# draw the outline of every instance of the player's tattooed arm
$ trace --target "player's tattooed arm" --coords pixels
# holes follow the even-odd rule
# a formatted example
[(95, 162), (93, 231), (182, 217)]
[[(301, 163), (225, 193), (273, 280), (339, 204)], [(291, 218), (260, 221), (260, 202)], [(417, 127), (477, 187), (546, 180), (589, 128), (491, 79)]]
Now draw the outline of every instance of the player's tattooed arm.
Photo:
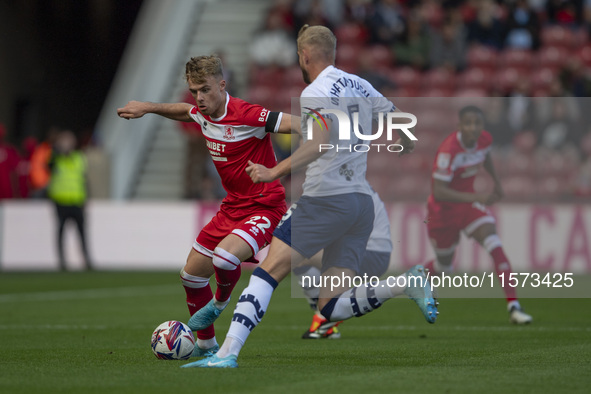
[(125, 119), (133, 119), (140, 118), (149, 113), (155, 114), (174, 120), (188, 122), (193, 121), (189, 114), (192, 107), (192, 105), (187, 103), (158, 103), (134, 101), (130, 101), (123, 107), (117, 109), (117, 115)]

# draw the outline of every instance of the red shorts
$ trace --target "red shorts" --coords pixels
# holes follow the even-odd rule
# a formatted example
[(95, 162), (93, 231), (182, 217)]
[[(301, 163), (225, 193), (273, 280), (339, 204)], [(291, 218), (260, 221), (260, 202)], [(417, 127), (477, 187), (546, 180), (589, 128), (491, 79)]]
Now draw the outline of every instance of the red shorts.
[(258, 263), (254, 258), (260, 249), (261, 249), (271, 242), (273, 232), (286, 210), (286, 206), (274, 208), (262, 206), (255, 206), (249, 209), (240, 209), (228, 208), (223, 206), (206, 226), (199, 233), (193, 246), (196, 251), (209, 257), (213, 257), (213, 251), (222, 240), (230, 234), (234, 234), (238, 236), (248, 243), (254, 256), (247, 261)]
[(467, 236), (471, 236), (474, 231), (483, 224), (488, 223), (495, 223), (495, 219), (489, 209), (485, 206), (479, 203), (459, 203), (437, 202), (429, 201), (428, 206), (428, 220), (427, 225), (429, 237), (433, 243), (436, 254), (446, 255), (453, 254), (460, 238), (460, 233), (463, 231)]

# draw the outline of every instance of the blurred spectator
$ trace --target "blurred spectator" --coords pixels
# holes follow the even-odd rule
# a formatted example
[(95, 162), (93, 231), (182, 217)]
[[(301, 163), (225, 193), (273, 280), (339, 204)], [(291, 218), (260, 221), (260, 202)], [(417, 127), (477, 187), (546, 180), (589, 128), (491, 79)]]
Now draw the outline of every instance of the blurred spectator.
[[(270, 11), (278, 15), (281, 20), (283, 25), (287, 27), (292, 31), (295, 29), (295, 25), (294, 16), (292, 9), (292, 0), (275, 0), (272, 7)], [(224, 60), (222, 57), (222, 61)]]
[(574, 190), (575, 196), (588, 198), (591, 197), (591, 130), (588, 130), (581, 142), (582, 162), (574, 178)]
[(50, 162), (51, 176), (48, 188), (48, 197), (54, 202), (58, 221), (57, 236), (57, 242), (59, 257), (59, 263), (62, 270), (66, 270), (67, 266), (64, 253), (63, 234), (65, 223), (71, 219), (76, 223), (85, 262), (87, 269), (92, 269), (92, 264), (89, 256), (85, 234), (85, 222), (84, 207), (87, 197), (87, 183), (86, 179), (87, 167), (86, 160), (82, 152), (76, 149), (77, 141), (73, 131), (63, 130), (58, 133)]
[(578, 58), (574, 57), (569, 59), (568, 59), (565, 65), (562, 69), (559, 74), (560, 83), (571, 93), (576, 97), (587, 97), (591, 96), (591, 75), (589, 71)]
[(530, 7), (526, 0), (517, 0), (510, 8), (506, 25), (505, 44), (506, 48), (538, 50), (540, 43), (540, 24), (538, 16)]
[(430, 38), (430, 66), (433, 68), (444, 67), (454, 72), (464, 68), (466, 47), (466, 38), (463, 25), (448, 19), (443, 25), (440, 30), (432, 30)]
[(48, 167), (52, 152), (52, 147), (55, 141), (58, 131), (57, 127), (51, 127), (48, 131), (45, 139), (37, 146), (32, 154), (30, 164), (31, 196), (34, 198), (45, 198), (50, 176), (50, 169)]
[(501, 22), (497, 17), (497, 5), (491, 0), (483, 0), (478, 3), (476, 19), (468, 24), (468, 43), (475, 43), (491, 47), (495, 49), (500, 49), (503, 44), (503, 26)]
[(407, 65), (422, 70), (426, 69), (429, 63), (429, 47), (430, 49), (429, 36), (426, 26), (417, 13), (410, 16), (407, 21), (405, 28), (400, 38), (394, 46), (396, 60), (399, 65)]
[(367, 19), (369, 15), (371, 6), (372, 0), (347, 0), (346, 15), (346, 19), (350, 22), (363, 24)]
[(586, 28), (588, 32), (588, 34), (591, 34), (591, 0), (584, 0), (582, 16), (582, 21), (586, 26)]
[(345, 3), (341, 0), (298, 0), (294, 2), (293, 10), (296, 21), (296, 30), (297, 30), (306, 23), (312, 25), (324, 25), (330, 28), (336, 28), (344, 21), (345, 13)]
[(250, 49), (250, 57), (253, 62), (260, 66), (274, 66), (287, 67), (296, 63), (297, 57), (297, 50), (295, 42), (291, 36), (291, 32), (287, 30), (283, 24), (281, 15), (277, 13), (271, 12), (267, 17), (265, 28), (254, 35)]
[(567, 101), (562, 98), (550, 98), (550, 117), (541, 128), (538, 138), (540, 146), (550, 149), (561, 149), (567, 147), (576, 147), (580, 144), (581, 135), (576, 119), (569, 115), (567, 107)]
[(535, 100), (536, 108), (536, 121), (538, 125), (547, 125), (551, 119), (553, 113), (554, 101), (560, 101), (564, 103), (562, 107), (566, 112), (566, 116), (577, 123), (581, 118), (582, 109), (580, 107), (580, 101), (570, 95), (570, 93), (563, 86), (558, 78), (556, 78), (550, 83), (549, 93), (549, 97)]
[(37, 144), (37, 140), (33, 137), (27, 137), (22, 141), (21, 150), (21, 154), (19, 162), (17, 169), (19, 188), (19, 193), (22, 198), (28, 198), (30, 193), (31, 189), (30, 173), (31, 161), (32, 155), (36, 148)]
[(525, 130), (530, 130), (534, 127), (535, 121), (535, 106), (530, 94), (530, 86), (527, 79), (520, 79), (514, 89), (509, 95), (507, 103), (507, 118), (510, 126), (514, 131), (518, 133)]
[(17, 168), (20, 159), (17, 149), (6, 141), (7, 132), (4, 124), (0, 123), (0, 200), (20, 197), (19, 190)]
[(376, 70), (372, 61), (370, 57), (366, 56), (361, 56), (359, 59), (359, 68), (358, 75), (362, 78), (366, 80), (376, 89), (381, 92), (385, 89), (393, 89), (397, 87), (388, 77)]
[(515, 133), (514, 129), (511, 126), (507, 118), (507, 109), (506, 107), (507, 99), (503, 97), (492, 97), (486, 101), (486, 105), (484, 107), (486, 123), (485, 128), (493, 137), (493, 143), (495, 146), (508, 147), (512, 144)]
[(369, 16), (368, 23), (370, 30), (370, 40), (374, 43), (389, 45), (393, 45), (398, 37), (404, 30), (403, 10), (396, 0), (377, 0), (374, 4), (373, 8)]
[(549, 22), (564, 25), (573, 25), (581, 23), (582, 7), (582, 0), (548, 0), (546, 6), (546, 14)]

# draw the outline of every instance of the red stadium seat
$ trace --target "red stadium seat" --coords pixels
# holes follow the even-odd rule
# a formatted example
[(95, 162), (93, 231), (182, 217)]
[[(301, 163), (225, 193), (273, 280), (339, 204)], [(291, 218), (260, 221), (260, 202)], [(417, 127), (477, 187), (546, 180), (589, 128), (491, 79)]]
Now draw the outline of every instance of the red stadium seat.
[(536, 183), (537, 185), (537, 196), (539, 201), (543, 201), (555, 199), (569, 193), (569, 179), (562, 176), (549, 176), (545, 174), (539, 178)]
[(440, 88), (424, 88), (426, 89), (422, 89), (420, 93), (421, 97), (453, 97), (454, 95), (454, 90), (452, 89)]
[(523, 201), (534, 200), (537, 192), (535, 179), (526, 175), (514, 175), (512, 176), (504, 177), (501, 181), (506, 196), (506, 200), (518, 200)]
[(570, 29), (560, 25), (553, 25), (544, 27), (541, 32), (541, 40), (543, 46), (557, 46), (566, 48), (570, 48), (574, 46), (576, 42), (575, 39), (575, 35)]
[(340, 47), (345, 44), (357, 46), (361, 46), (366, 42), (368, 37), (368, 33), (366, 29), (358, 24), (352, 23), (348, 23), (342, 25), (335, 30), (335, 35), (337, 39), (337, 47), (341, 48)]
[(389, 76), (392, 81), (399, 87), (404, 88), (411, 88), (415, 90), (419, 89), (421, 81), (421, 73), (410, 67), (401, 67), (393, 70), (389, 72)]
[(497, 88), (502, 92), (507, 93), (511, 91), (517, 84), (520, 79), (524, 77), (522, 70), (515, 68), (504, 68), (499, 70), (494, 74), (493, 79), (493, 85)]
[(375, 70), (380, 70), (384, 71), (389, 70), (392, 66), (394, 57), (392, 52), (387, 46), (381, 45), (373, 45), (364, 50), (362, 56), (367, 56), (372, 66)]
[(543, 88), (532, 89), (531, 97), (547, 97), (551, 94), (550, 93), (549, 89)]
[(465, 97), (463, 98), (470, 97), (487, 97), (488, 95), (488, 91), (484, 89), (476, 88), (467, 88), (465, 89), (459, 89), (455, 91), (454, 96), (455, 97)]
[(577, 50), (577, 56), (582, 62), (584, 64), (588, 67), (591, 67), (591, 44), (589, 44)]
[(249, 89), (248, 96), (248, 101), (250, 102), (259, 104), (263, 106), (270, 107), (269, 104), (273, 104), (276, 98), (276, 90), (267, 86), (261, 85), (255, 85)]
[(303, 80), (302, 72), (299, 66), (294, 66), (285, 70), (283, 74), (283, 84), (289, 87), (297, 86), (303, 88), (307, 85)]
[(580, 48), (589, 42), (589, 35), (587, 29), (582, 28), (577, 30), (574, 33), (574, 42), (573, 49), (577, 49)]
[(278, 86), (281, 82), (283, 75), (284, 69), (277, 67), (252, 67), (250, 71), (249, 80), (251, 86), (265, 86), (274, 87)]
[(565, 64), (569, 57), (569, 51), (568, 51), (562, 47), (551, 46), (549, 47), (544, 47), (539, 50), (536, 59), (536, 65), (540, 67), (546, 67), (554, 69), (558, 69)]
[(537, 138), (535, 133), (531, 131), (524, 131), (516, 134), (513, 140), (513, 145), (518, 152), (525, 154), (530, 154), (534, 149), (537, 143)]
[(486, 68), (473, 67), (468, 69), (458, 76), (457, 81), (459, 88), (464, 89), (472, 89), (472, 88), (488, 90), (491, 83), (491, 72)]
[(556, 72), (552, 68), (546, 67), (537, 69), (532, 72), (530, 76), (530, 80), (531, 86), (534, 91), (543, 90), (547, 90), (556, 77)]
[(303, 89), (299, 86), (295, 85), (296, 86), (291, 86), (284, 89), (280, 89), (273, 99), (273, 104), (267, 107), (273, 110), (278, 110), (283, 111), (289, 113), (293, 113), (292, 108), (296, 111), (299, 104), (299, 99), (294, 102), (293, 98), (299, 98)]
[(359, 66), (359, 59), (360, 47), (353, 45), (341, 45), (336, 52), (336, 66), (342, 69), (347, 72), (352, 73), (357, 73)]
[(456, 81), (456, 75), (452, 72), (447, 69), (443, 68), (437, 68), (429, 71), (423, 74), (422, 83), (423, 89), (434, 89), (451, 90), (455, 89)]
[(487, 68), (492, 69), (496, 67), (497, 52), (491, 48), (484, 46), (476, 45), (469, 48), (467, 54), (467, 62), (469, 66), (476, 67)]
[(411, 174), (413, 173), (406, 174), (402, 173), (397, 175), (394, 179), (390, 179), (387, 189), (386, 196), (384, 197), (387, 201), (406, 200), (425, 201), (428, 195), (430, 188), (430, 182), (425, 182), (425, 178), (417, 174)]
[(532, 66), (534, 58), (532, 52), (528, 50), (509, 49), (501, 52), (498, 61), (498, 67), (507, 68), (513, 68), (528, 69)]
[(388, 172), (392, 169), (393, 161), (394, 160), (391, 155), (375, 152), (371, 152), (368, 156), (367, 162), (368, 174), (373, 173), (379, 173)]
[(390, 97), (395, 97), (393, 98), (402, 97), (421, 97), (421, 95), (420, 90), (419, 90), (415, 87), (401, 87), (394, 90), (392, 95), (387, 95)]
[(433, 136), (445, 134), (451, 132), (455, 126), (456, 121), (457, 121), (455, 112), (451, 112), (440, 109), (434, 109), (432, 110), (416, 112), (417, 120), (417, 128), (421, 131), (418, 133), (422, 136), (427, 133)]
[(570, 154), (554, 150), (543, 150), (537, 151), (536, 164), (541, 174), (548, 175), (559, 176), (564, 178), (568, 178), (572, 174), (576, 173), (577, 168), (580, 165), (577, 154)]

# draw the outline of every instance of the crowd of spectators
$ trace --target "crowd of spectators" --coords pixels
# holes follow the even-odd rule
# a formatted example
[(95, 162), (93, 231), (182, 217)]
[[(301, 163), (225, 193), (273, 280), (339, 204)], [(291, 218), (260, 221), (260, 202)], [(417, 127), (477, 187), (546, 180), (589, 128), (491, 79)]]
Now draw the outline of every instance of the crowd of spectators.
[[(253, 38), (247, 99), (275, 109), (291, 111), (291, 97), (297, 97), (304, 87), (297, 61), (295, 42), (299, 28), (305, 24), (322, 24), (331, 28), (337, 37), (337, 67), (361, 75), (387, 96), (396, 98), (407, 97), (433, 98), (440, 97), (490, 97), (484, 103), (489, 129), (493, 132), (498, 153), (503, 159), (501, 171), (513, 176), (515, 162), (524, 170), (521, 178), (509, 181), (509, 200), (539, 200), (540, 192), (551, 199), (561, 200), (590, 195), (591, 141), (591, 116), (586, 109), (591, 91), (591, 0), (518, 0), (506, 1), (482, 0), (276, 0), (268, 12), (264, 26)], [(426, 137), (433, 142), (423, 152), (427, 157), (416, 176), (426, 176), (432, 162), (428, 157), (437, 146), (437, 137)], [(427, 191), (423, 188), (415, 193), (422, 197)]]

